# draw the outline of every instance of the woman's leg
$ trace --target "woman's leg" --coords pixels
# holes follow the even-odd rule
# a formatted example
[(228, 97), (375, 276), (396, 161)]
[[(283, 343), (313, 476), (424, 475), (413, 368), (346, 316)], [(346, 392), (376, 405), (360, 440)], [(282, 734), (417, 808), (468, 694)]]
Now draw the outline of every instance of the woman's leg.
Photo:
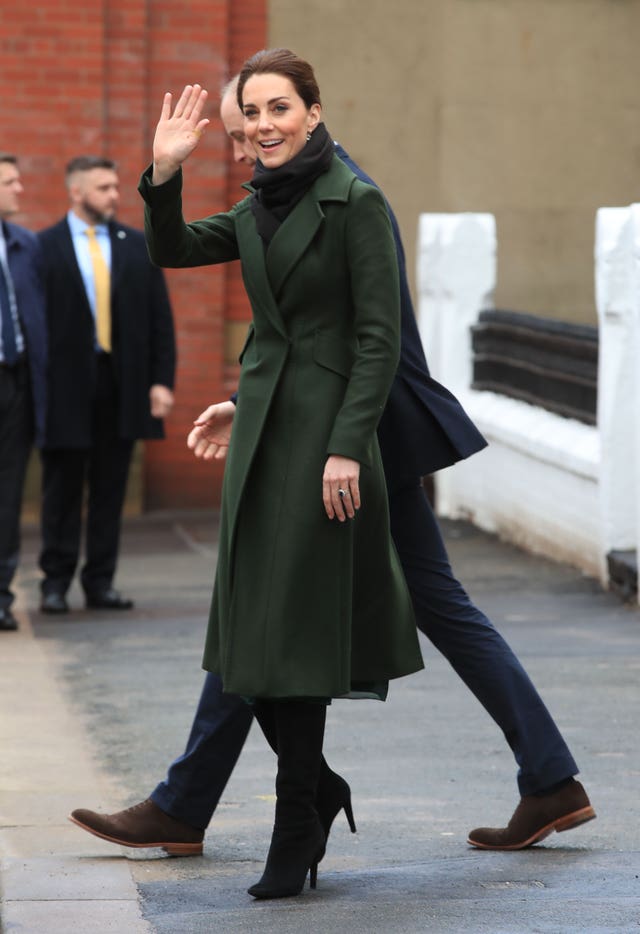
[[(333, 822), (343, 808), (352, 833), (357, 832), (351, 802), (351, 791), (349, 785), (344, 778), (330, 768), (323, 754), (321, 760), (315, 805), (327, 842)], [(254, 709), (263, 733), (274, 753), (278, 755), (277, 740), (277, 731), (274, 710), (274, 704), (259, 702)]]
[(248, 890), (254, 897), (263, 899), (299, 895), (303, 888), (307, 873), (311, 868), (311, 884), (314, 888), (317, 864), (324, 854), (326, 837), (315, 806), (321, 767), (326, 708), (324, 704), (304, 701), (271, 701), (259, 700), (253, 710), (269, 744), (275, 740), (278, 759), (275, 820), (271, 843), (262, 879)]

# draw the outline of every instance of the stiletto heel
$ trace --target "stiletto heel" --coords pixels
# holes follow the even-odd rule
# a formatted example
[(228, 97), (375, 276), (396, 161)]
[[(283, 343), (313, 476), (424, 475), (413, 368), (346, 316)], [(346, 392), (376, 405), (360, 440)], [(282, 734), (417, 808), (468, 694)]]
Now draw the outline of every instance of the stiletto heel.
[(345, 813), (350, 829), (352, 833), (357, 833), (356, 828), (351, 802), (351, 795), (349, 790), (349, 795), (344, 804), (344, 809)]
[(315, 861), (310, 868), (310, 889), (316, 889), (317, 885), (317, 881), (318, 861)]
[(356, 828), (351, 801), (351, 791), (347, 782), (338, 774), (332, 771), (324, 759), (316, 797), (316, 809), (324, 830), (327, 841), (333, 822), (340, 811), (344, 810), (351, 832), (355, 834)]

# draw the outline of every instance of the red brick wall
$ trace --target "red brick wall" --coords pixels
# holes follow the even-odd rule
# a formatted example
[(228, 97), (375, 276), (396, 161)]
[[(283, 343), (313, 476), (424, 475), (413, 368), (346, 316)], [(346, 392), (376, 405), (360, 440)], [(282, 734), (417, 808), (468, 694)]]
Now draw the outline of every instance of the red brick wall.
[[(141, 170), (149, 162), (153, 134), (165, 90), (179, 92), (186, 83), (200, 82), (210, 90), (210, 126), (186, 171), (185, 215), (192, 218), (227, 208), (242, 195), (239, 186), (246, 176), (230, 162), (230, 152), (217, 112), (218, 90), (248, 55), (266, 43), (266, 0), (105, 0), (100, 6), (77, 0), (43, 0), (21, 4), (0, 0), (0, 148), (18, 154), (25, 188), (24, 214), (16, 220), (35, 231), (56, 221), (68, 209), (63, 181), (64, 164), (73, 156), (83, 153), (105, 154), (119, 162), (121, 183), (120, 219), (140, 228), (142, 221), (141, 202), (135, 188)], [(237, 265), (167, 273), (179, 337), (176, 408), (167, 423), (167, 441), (146, 444), (144, 458), (144, 503), (147, 508), (192, 508), (215, 505), (219, 499), (221, 468), (198, 463), (186, 449), (185, 438), (193, 419), (209, 402), (228, 397), (237, 376), (236, 367), (224, 355), (225, 321), (245, 321), (250, 316)]]

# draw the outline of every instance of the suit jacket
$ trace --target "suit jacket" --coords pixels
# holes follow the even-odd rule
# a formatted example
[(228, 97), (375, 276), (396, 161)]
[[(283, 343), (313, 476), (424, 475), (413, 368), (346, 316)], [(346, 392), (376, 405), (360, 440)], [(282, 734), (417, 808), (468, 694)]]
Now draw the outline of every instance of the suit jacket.
[[(112, 251), (111, 278), (112, 362), (119, 391), (118, 417), (120, 437), (130, 440), (164, 437), (162, 420), (151, 418), (149, 388), (156, 383), (173, 388), (175, 371), (175, 340), (172, 313), (163, 273), (150, 262), (142, 232), (113, 221), (108, 224)], [(50, 348), (49, 379), (49, 401), (46, 441), (47, 448), (82, 448), (91, 446), (92, 403), (97, 373), (94, 320), (76, 257), (67, 217), (39, 234), (44, 261)]]
[(3, 222), (3, 230), (7, 251), (8, 263), (15, 290), (18, 314), (26, 345), (26, 350), (31, 380), (34, 409), (35, 441), (40, 446), (44, 443), (47, 405), (46, 399), (47, 393), (46, 373), (47, 359), (47, 324), (45, 308), (45, 297), (41, 251), (36, 235), (24, 228), (11, 223)]
[[(392, 226), (400, 274), (401, 324), (401, 349), (399, 365), (378, 430), (378, 436), (389, 487), (393, 488), (403, 481), (426, 475), (453, 464), (483, 449), (488, 444), (453, 394), (431, 377), (419, 333), (407, 279), (404, 250), (397, 221), (390, 205), (386, 202)], [(372, 185), (376, 184), (349, 156), (341, 146), (336, 145), (336, 153), (357, 177)]]
[[(386, 487), (375, 431), (398, 363), (400, 326), (398, 272), (391, 226), (381, 194), (360, 180), (335, 156), (329, 170), (316, 180), (280, 226), (265, 251), (247, 198), (229, 211), (185, 226), (181, 212), (179, 175), (156, 187), (144, 176), (140, 189), (147, 202), (145, 226), (151, 257), (161, 265), (193, 266), (241, 258), (245, 287), (253, 309), (253, 323), (242, 357), (237, 409), (225, 470), (216, 584), (205, 651), (205, 668), (221, 673), (225, 691), (265, 697), (345, 695), (356, 682), (385, 681), (422, 667), (410, 598), (390, 539)], [(363, 506), (354, 522), (328, 521), (322, 502), (322, 476), (329, 453), (360, 460)]]

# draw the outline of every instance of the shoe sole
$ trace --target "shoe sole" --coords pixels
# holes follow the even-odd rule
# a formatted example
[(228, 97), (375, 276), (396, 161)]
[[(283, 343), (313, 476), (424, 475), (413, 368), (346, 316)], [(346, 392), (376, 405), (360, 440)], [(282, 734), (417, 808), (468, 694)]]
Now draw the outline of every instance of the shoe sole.
[(154, 842), (136, 843), (127, 841), (104, 834), (79, 821), (71, 816), (68, 819), (82, 829), (97, 837), (118, 845), (131, 848), (158, 848), (164, 850), (168, 855), (175, 856), (193, 856), (202, 855), (203, 851), (203, 843)]
[(554, 832), (564, 832), (575, 828), (597, 817), (593, 807), (588, 806), (557, 819), (546, 825), (525, 841), (519, 843), (506, 845), (488, 844), (468, 838), (467, 843), (472, 846), (480, 849), (510, 851), (523, 849), (542, 841)]

